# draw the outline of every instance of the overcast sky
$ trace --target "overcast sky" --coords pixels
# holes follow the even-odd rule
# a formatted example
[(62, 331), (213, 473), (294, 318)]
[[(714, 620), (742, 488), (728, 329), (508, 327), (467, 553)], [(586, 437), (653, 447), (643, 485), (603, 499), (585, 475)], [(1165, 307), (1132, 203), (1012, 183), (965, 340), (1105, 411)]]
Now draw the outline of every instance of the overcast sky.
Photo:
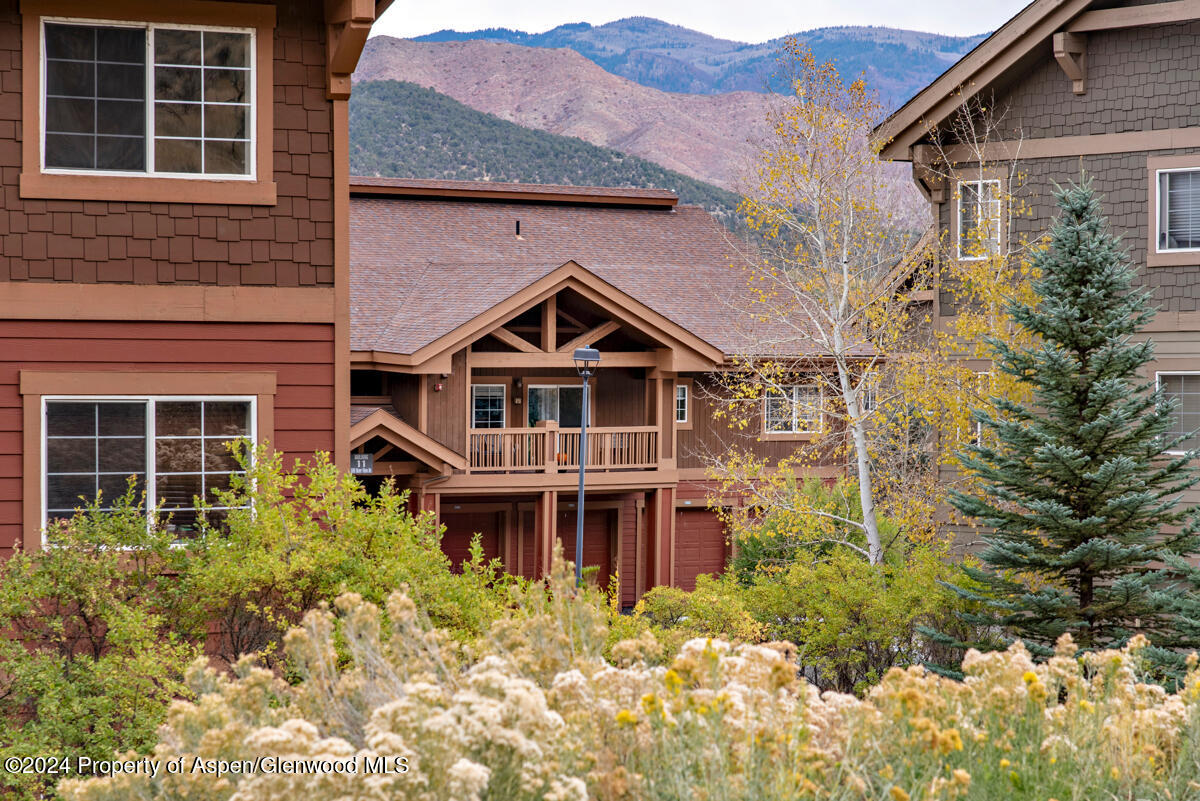
[(464, 31), (493, 27), (504, 27), (533, 32), (543, 32), (564, 23), (587, 22), (597, 25), (630, 16), (650, 16), (723, 38), (756, 43), (794, 32), (835, 25), (875, 25), (962, 35), (992, 31), (1026, 5), (1027, 0), (910, 0), (906, 3), (893, 0), (759, 0), (744, 3), (727, 0), (501, 0), (397, 0), (374, 27), (374, 33), (408, 38), (444, 29)]

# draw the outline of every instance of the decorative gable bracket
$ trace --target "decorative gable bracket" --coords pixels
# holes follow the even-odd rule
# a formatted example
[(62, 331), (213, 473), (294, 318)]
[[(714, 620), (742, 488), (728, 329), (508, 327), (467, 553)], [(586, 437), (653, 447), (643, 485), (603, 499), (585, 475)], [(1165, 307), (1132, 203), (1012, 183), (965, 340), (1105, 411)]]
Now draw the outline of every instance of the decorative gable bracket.
[(1086, 93), (1086, 73), (1087, 39), (1086, 34), (1067, 32), (1058, 32), (1053, 35), (1053, 51), (1056, 60), (1066, 75), (1072, 82), (1073, 92), (1077, 95), (1082, 95)]
[(351, 91), (351, 78), (376, 16), (376, 3), (372, 0), (325, 0), (326, 42), (326, 64), (327, 98), (334, 100), (347, 100)]
[(933, 203), (945, 203), (947, 199), (947, 170), (941, 162), (941, 155), (933, 145), (916, 145), (912, 149), (913, 176), (919, 188), (929, 201)]

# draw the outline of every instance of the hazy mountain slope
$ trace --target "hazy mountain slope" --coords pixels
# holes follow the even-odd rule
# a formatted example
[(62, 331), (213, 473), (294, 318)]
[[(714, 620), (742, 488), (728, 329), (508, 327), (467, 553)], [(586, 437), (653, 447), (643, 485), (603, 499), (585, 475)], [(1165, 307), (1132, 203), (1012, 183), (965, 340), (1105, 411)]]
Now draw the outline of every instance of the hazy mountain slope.
[(671, 94), (646, 87), (609, 73), (571, 49), (554, 50), (480, 41), (426, 43), (380, 36), (369, 39), (355, 74), (355, 81), (404, 80), (437, 90), (473, 108), (530, 128), (573, 137), (657, 162), (667, 168), (733, 190), (757, 152), (752, 142), (763, 133), (770, 96), (749, 92), (708, 95)]
[(611, 186), (653, 187), (674, 190), (684, 203), (702, 205), (725, 218), (737, 205), (736, 195), (650, 162), (576, 139), (532, 130), (474, 110), (446, 96), (411, 83), (386, 80), (357, 83), (349, 103), (351, 172), (358, 175)]
[[(755, 45), (723, 39), (647, 17), (633, 17), (598, 26), (582, 23), (563, 25), (543, 33), (533, 34), (507, 29), (487, 29), (468, 32), (442, 31), (418, 38), (417, 41), (437, 42), (483, 40), (544, 48), (571, 48), (611, 72), (650, 87), (666, 91), (710, 94), (737, 90), (764, 91), (773, 72), (781, 38)], [(855, 77), (865, 72), (869, 82), (886, 105), (893, 106), (903, 102), (981, 41), (984, 36), (959, 37), (879, 27), (846, 26), (811, 30), (795, 34), (811, 48), (819, 61), (835, 60), (844, 76)]]

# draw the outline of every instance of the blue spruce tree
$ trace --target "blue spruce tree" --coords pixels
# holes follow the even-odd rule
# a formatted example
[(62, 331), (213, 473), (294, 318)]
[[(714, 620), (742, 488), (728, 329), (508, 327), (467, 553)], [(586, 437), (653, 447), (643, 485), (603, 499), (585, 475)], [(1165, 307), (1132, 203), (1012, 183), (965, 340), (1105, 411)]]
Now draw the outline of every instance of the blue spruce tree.
[(993, 339), (994, 367), (1030, 387), (1033, 401), (1027, 407), (997, 397), (994, 414), (978, 414), (983, 433), (980, 443), (967, 448), (961, 463), (979, 478), (979, 494), (954, 493), (950, 504), (986, 529), (979, 567), (963, 567), (970, 580), (954, 590), (978, 602), (977, 612), (964, 616), (964, 622), (1000, 633), (1004, 642), (1021, 639), (1036, 657), (1050, 656), (1057, 638), (1068, 631), (1083, 649), (1114, 648), (1139, 631), (1161, 646), (1184, 644), (1174, 634), (1176, 612), (1164, 604), (1162, 563), (1197, 550), (1197, 508), (1180, 503), (1181, 494), (1200, 480), (1189, 464), (1194, 455), (1168, 456), (1183, 440), (1171, 436), (1173, 404), (1166, 401), (1141, 371), (1153, 359), (1153, 343), (1132, 338), (1154, 315), (1147, 290), (1133, 287), (1135, 272), (1119, 241), (1110, 234), (1089, 179), (1057, 191), (1060, 213), (1049, 233), (1049, 245), (1034, 258), (1041, 275), (1035, 284), (1037, 303), (1008, 307), (1016, 324), (1036, 335), (1036, 345), (1016, 349)]

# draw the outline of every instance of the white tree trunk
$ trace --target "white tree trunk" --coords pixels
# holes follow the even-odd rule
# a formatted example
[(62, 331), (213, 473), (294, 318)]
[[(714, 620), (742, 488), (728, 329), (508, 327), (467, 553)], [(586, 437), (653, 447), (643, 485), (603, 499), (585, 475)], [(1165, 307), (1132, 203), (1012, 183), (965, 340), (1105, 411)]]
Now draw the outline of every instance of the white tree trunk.
[(875, 509), (870, 461), (867, 445), (866, 421), (860, 410), (858, 388), (854, 385), (846, 365), (839, 360), (838, 365), (839, 380), (844, 398), (853, 440), (856, 468), (859, 485), (861, 510), (864, 530), (868, 545), (868, 555), (871, 565), (882, 563), (883, 551)]

